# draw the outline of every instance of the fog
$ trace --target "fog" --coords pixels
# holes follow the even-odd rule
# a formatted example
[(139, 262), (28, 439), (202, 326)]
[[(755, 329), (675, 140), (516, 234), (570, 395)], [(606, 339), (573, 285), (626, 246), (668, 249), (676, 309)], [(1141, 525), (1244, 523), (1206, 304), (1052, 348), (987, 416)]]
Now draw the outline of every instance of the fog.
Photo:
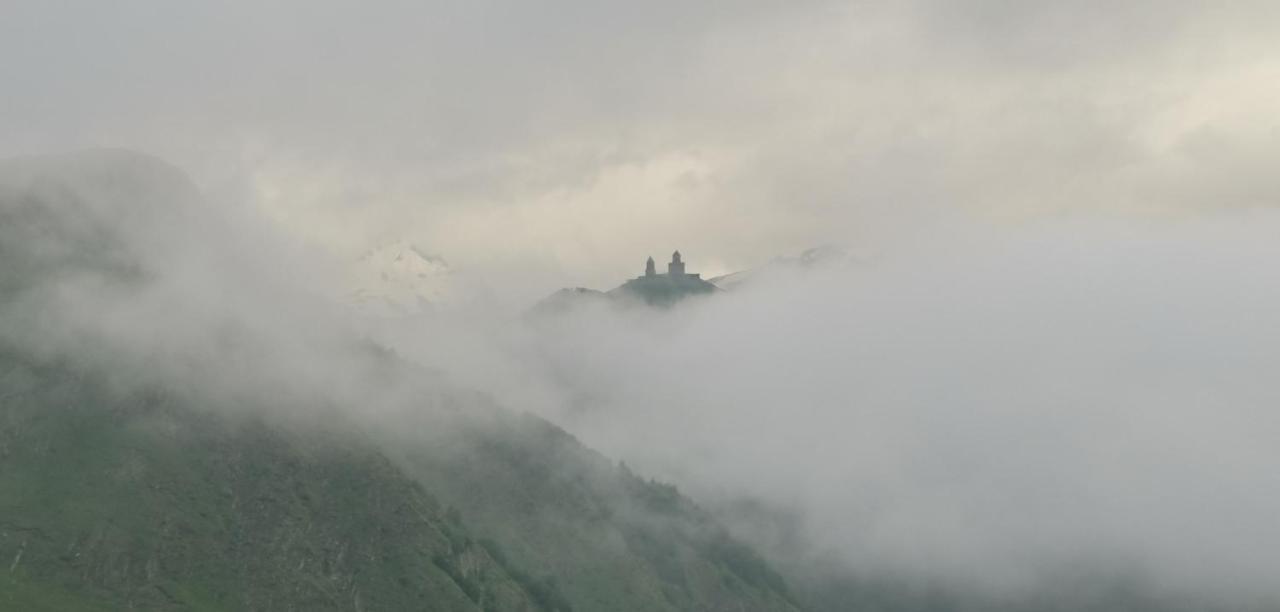
[(703, 272), (727, 272), (826, 242), (890, 242), (941, 212), (1007, 219), (1087, 210), (1126, 215), (1165, 215), (1273, 204), (1278, 186), (1269, 161), (1276, 157), (1277, 9), (1274, 2), (937, 2), (647, 2), (643, 7), (567, 0), (533, 6), (518, 2), (393, 2), (376, 6), (340, 0), (194, 5), (135, 0), (114, 3), (18, 1), (8, 2), (0, 29), (0, 73), (6, 84), (0, 107), (0, 155), (52, 153), (89, 147), (126, 147), (155, 154), (181, 167), (216, 202), (247, 201), (300, 238), (350, 257), (388, 238), (419, 242), (523, 304), (563, 285), (606, 286), (649, 253), (696, 249)]
[(1280, 356), (1280, 291), (1264, 269), (1279, 256), (1280, 214), (1247, 212), (1139, 226), (1087, 218), (1010, 228), (967, 224), (930, 229), (904, 245), (830, 268), (761, 275), (737, 290), (654, 313), (588, 304), (557, 319), (476, 327), (458, 321), (393, 325), (387, 343), (515, 406), (533, 409), (577, 434), (589, 445), (682, 487), (732, 520), (735, 503), (753, 499), (779, 521), (742, 516), (745, 537), (811, 560), (830, 557), (862, 576), (892, 576), (999, 595), (1023, 594), (1085, 576), (1133, 580), (1182, 602), (1189, 596), (1229, 602), (1269, 601), (1280, 596), (1271, 578), (1279, 564), (1280, 451), (1273, 442), (1280, 425), (1273, 365)]
[[(887, 576), (997, 594), (1026, 593), (1077, 575), (1124, 576), (1170, 597), (1246, 603), (1280, 600), (1280, 455), (1275, 364), (1280, 362), (1279, 175), (1280, 23), (1275, 2), (822, 2), (648, 3), (626, 7), (577, 2), (270, 3), (18, 2), (0, 9), (0, 157), (107, 147), (141, 150), (160, 159), (117, 151), (5, 162), (0, 201), (0, 341), (49, 358), (75, 357), (129, 379), (186, 387), (226, 403), (355, 406), (390, 424), (432, 390), (473, 389), (553, 421), (611, 458), (676, 484), (782, 562), (829, 563), (858, 576)], [(611, 288), (677, 247), (704, 277), (745, 269), (827, 242), (853, 253), (843, 265), (759, 275), (737, 289), (658, 311), (585, 306), (559, 318), (532, 320), (522, 313), (559, 287)], [(456, 302), (409, 318), (373, 319), (347, 309), (342, 271), (358, 253), (389, 239), (405, 239), (444, 256), (468, 289)], [(381, 376), (365, 353), (367, 339), (436, 374)]]
[(527, 366), (558, 397), (547, 414), (599, 449), (681, 484), (707, 503), (745, 495), (802, 520), (801, 538), (869, 575), (905, 575), (1001, 593), (1024, 592), (1083, 570), (1149, 581), (1158, 588), (1231, 600), (1277, 597), (1271, 577), (1280, 563), (1275, 433), (1280, 425), (1273, 368), (1280, 347), (1280, 291), (1262, 268), (1280, 255), (1274, 237), (1280, 222), (1275, 213), (1252, 213), (1142, 227), (1082, 220), (1004, 230), (971, 226), (927, 234), (911, 247), (798, 278), (774, 278), (657, 316), (582, 312), (518, 343)]
[[(406, 318), (372, 319), (346, 310), (333, 289), (333, 260), (315, 256), (251, 211), (205, 202), (177, 171), (152, 158), (121, 152), (8, 162), (4, 169), (6, 296), (0, 340), (46, 359), (71, 359), (122, 377), (122, 384), (160, 384), (225, 409), (330, 410), (386, 428), (416, 422), (420, 411), (471, 409), (464, 389), (481, 390), (512, 410), (540, 413), (608, 456), (680, 486), (782, 561), (833, 563), (851, 576), (888, 577), (1005, 597), (1051, 589), (1081, 574), (1134, 581), (1165, 596), (1247, 604), (1280, 598), (1271, 577), (1280, 560), (1277, 399), (1272, 365), (1280, 355), (1280, 292), (1265, 270), (1279, 255), (1280, 216), (1268, 211), (1230, 212), (1142, 225), (1084, 216), (1015, 226), (946, 222), (887, 248), (816, 268), (767, 268), (732, 291), (685, 301), (670, 310), (590, 304), (550, 317), (509, 317), (500, 309), (448, 310)], [(367, 337), (428, 370), (388, 369), (360, 347)], [(763, 517), (734, 511), (745, 500), (764, 510)]]
[[(64, 362), (114, 378), (122, 387), (158, 385), (215, 407), (277, 405), (281, 407), (347, 405), (377, 406), (378, 402), (356, 346), (362, 341), (331, 294), (337, 261), (299, 245), (251, 209), (206, 200), (180, 170), (154, 157), (122, 150), (93, 150), (64, 155), (17, 158), (0, 165), (0, 249), (5, 262), (0, 279), (0, 344), (40, 362)], [(394, 398), (396, 388), (390, 385), (385, 392)]]

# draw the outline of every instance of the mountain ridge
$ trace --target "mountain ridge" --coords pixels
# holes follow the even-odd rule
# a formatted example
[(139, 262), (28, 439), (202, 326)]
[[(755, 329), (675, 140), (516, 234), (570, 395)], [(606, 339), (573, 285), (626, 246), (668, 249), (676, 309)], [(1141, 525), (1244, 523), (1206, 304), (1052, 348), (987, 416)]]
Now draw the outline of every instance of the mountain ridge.
[[(450, 610), (738, 610), (787, 612), (796, 608), (755, 558), (674, 490), (639, 482), (550, 422), (509, 410), (365, 340), (321, 311), (300, 317), (311, 296), (288, 294), (272, 277), (245, 279), (260, 268), (225, 267), (229, 255), (206, 227), (184, 225), (201, 213), (199, 199), (167, 207), (172, 189), (150, 185), (148, 177), (164, 172), (132, 157), (93, 154), (75, 159), (114, 186), (106, 196), (57, 158), (24, 162), (20, 181), (0, 162), (0, 250), (7, 258), (0, 286), (0, 554), (10, 564), (0, 581), (0, 605), (27, 610), (161, 609)], [(644, 510), (655, 491), (675, 509)], [(133, 213), (123, 218), (98, 213), (86, 224), (82, 211), (109, 213), (126, 206)], [(607, 535), (603, 540), (563, 537), (585, 528)], [(164, 240), (140, 244), (156, 228), (168, 229)], [(567, 489), (588, 505), (560, 505)], [(598, 568), (585, 582), (574, 568)]]

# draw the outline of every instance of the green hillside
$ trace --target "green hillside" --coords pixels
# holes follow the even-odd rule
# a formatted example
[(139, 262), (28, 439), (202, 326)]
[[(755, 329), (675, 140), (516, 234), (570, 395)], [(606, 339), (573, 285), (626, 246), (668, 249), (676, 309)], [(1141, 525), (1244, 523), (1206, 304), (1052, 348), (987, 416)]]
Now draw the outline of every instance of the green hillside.
[(8, 570), (0, 579), (0, 608), (31, 610), (108, 609), (481, 610), (539, 610), (531, 594), (423, 489), (400, 473), (366, 441), (330, 430), (288, 428), (256, 418), (233, 418), (194, 410), (162, 392), (113, 390), (92, 376), (53, 365), (35, 366), (9, 358), (0, 360), (0, 387), (4, 392), (0, 423), (0, 554)]
[(389, 456), (371, 430), (317, 406), (321, 419), (235, 415), (196, 407), (190, 398), (155, 389), (125, 388), (63, 364), (32, 364), (9, 352), (0, 361), (0, 556), (9, 566), (0, 580), (0, 609), (46, 610), (153, 609), (196, 610), (792, 610), (782, 580), (749, 549), (728, 537), (712, 520), (668, 486), (647, 482), (610, 463), (547, 422), (485, 406), (447, 418), (425, 410), (418, 428), (402, 428)]
[(513, 417), (495, 409), (458, 414), (447, 427), (423, 426), (422, 431), (445, 432), (424, 445), (402, 440), (401, 463), (447, 502), (461, 510), (470, 527), (497, 544), (521, 567), (533, 567), (554, 581), (579, 610), (795, 610), (782, 579), (754, 551), (731, 538), (716, 522), (671, 486), (644, 480), (583, 446), (565, 432), (531, 415)]
[(217, 230), (231, 235), (180, 172), (150, 157), (117, 150), (0, 162), (0, 483), (0, 609), (349, 610), (791, 610), (778, 576), (673, 490), (623, 473), (549, 423), (503, 410), (355, 337), (302, 293), (291, 293), (256, 261), (207, 236)]

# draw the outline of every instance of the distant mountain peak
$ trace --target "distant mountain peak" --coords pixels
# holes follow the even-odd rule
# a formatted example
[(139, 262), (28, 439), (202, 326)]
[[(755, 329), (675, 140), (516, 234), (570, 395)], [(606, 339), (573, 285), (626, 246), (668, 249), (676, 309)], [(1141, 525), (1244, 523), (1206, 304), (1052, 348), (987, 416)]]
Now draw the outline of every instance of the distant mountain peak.
[(348, 302), (361, 314), (384, 317), (410, 316), (433, 310), (454, 298), (454, 271), (444, 259), (406, 240), (393, 240), (368, 250), (353, 264), (351, 273), (353, 290), (348, 294)]

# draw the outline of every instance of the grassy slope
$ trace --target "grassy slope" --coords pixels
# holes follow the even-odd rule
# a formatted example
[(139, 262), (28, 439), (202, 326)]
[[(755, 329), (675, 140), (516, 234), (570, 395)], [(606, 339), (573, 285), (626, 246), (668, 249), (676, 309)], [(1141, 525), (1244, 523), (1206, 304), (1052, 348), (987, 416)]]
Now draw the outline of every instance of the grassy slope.
[(671, 487), (643, 480), (586, 448), (563, 431), (533, 416), (512, 417), (478, 410), (447, 427), (433, 429), (451, 432), (428, 444), (406, 444), (402, 459), (408, 473), (416, 475), (446, 502), (459, 508), (472, 530), (498, 543), (520, 567), (536, 567), (579, 610), (794, 610), (782, 580), (752, 550), (733, 540), (709, 517)]
[(61, 369), (38, 368), (0, 361), (0, 608), (32, 610), (120, 609), (125, 608), (214, 610), (247, 609), (474, 610), (484, 608), (511, 610), (536, 609), (529, 593), (455, 522), (448, 521), (434, 500), (376, 453), (348, 438), (321, 433), (287, 435), (259, 421), (236, 421), (183, 409), (159, 395), (120, 395)]
[[(452, 423), (427, 416), (423, 428), (402, 439), (398, 465), (349, 425), (299, 427), (199, 410), (162, 393), (119, 390), (63, 367), (29, 365), (0, 354), (0, 609), (46, 610), (149, 609), (218, 610), (245, 609), (322, 610), (794, 610), (781, 579), (750, 550), (728, 537), (713, 521), (670, 487), (645, 481), (616, 466), (544, 420), (481, 407)], [(424, 491), (424, 484), (453, 507), (445, 507)]]

